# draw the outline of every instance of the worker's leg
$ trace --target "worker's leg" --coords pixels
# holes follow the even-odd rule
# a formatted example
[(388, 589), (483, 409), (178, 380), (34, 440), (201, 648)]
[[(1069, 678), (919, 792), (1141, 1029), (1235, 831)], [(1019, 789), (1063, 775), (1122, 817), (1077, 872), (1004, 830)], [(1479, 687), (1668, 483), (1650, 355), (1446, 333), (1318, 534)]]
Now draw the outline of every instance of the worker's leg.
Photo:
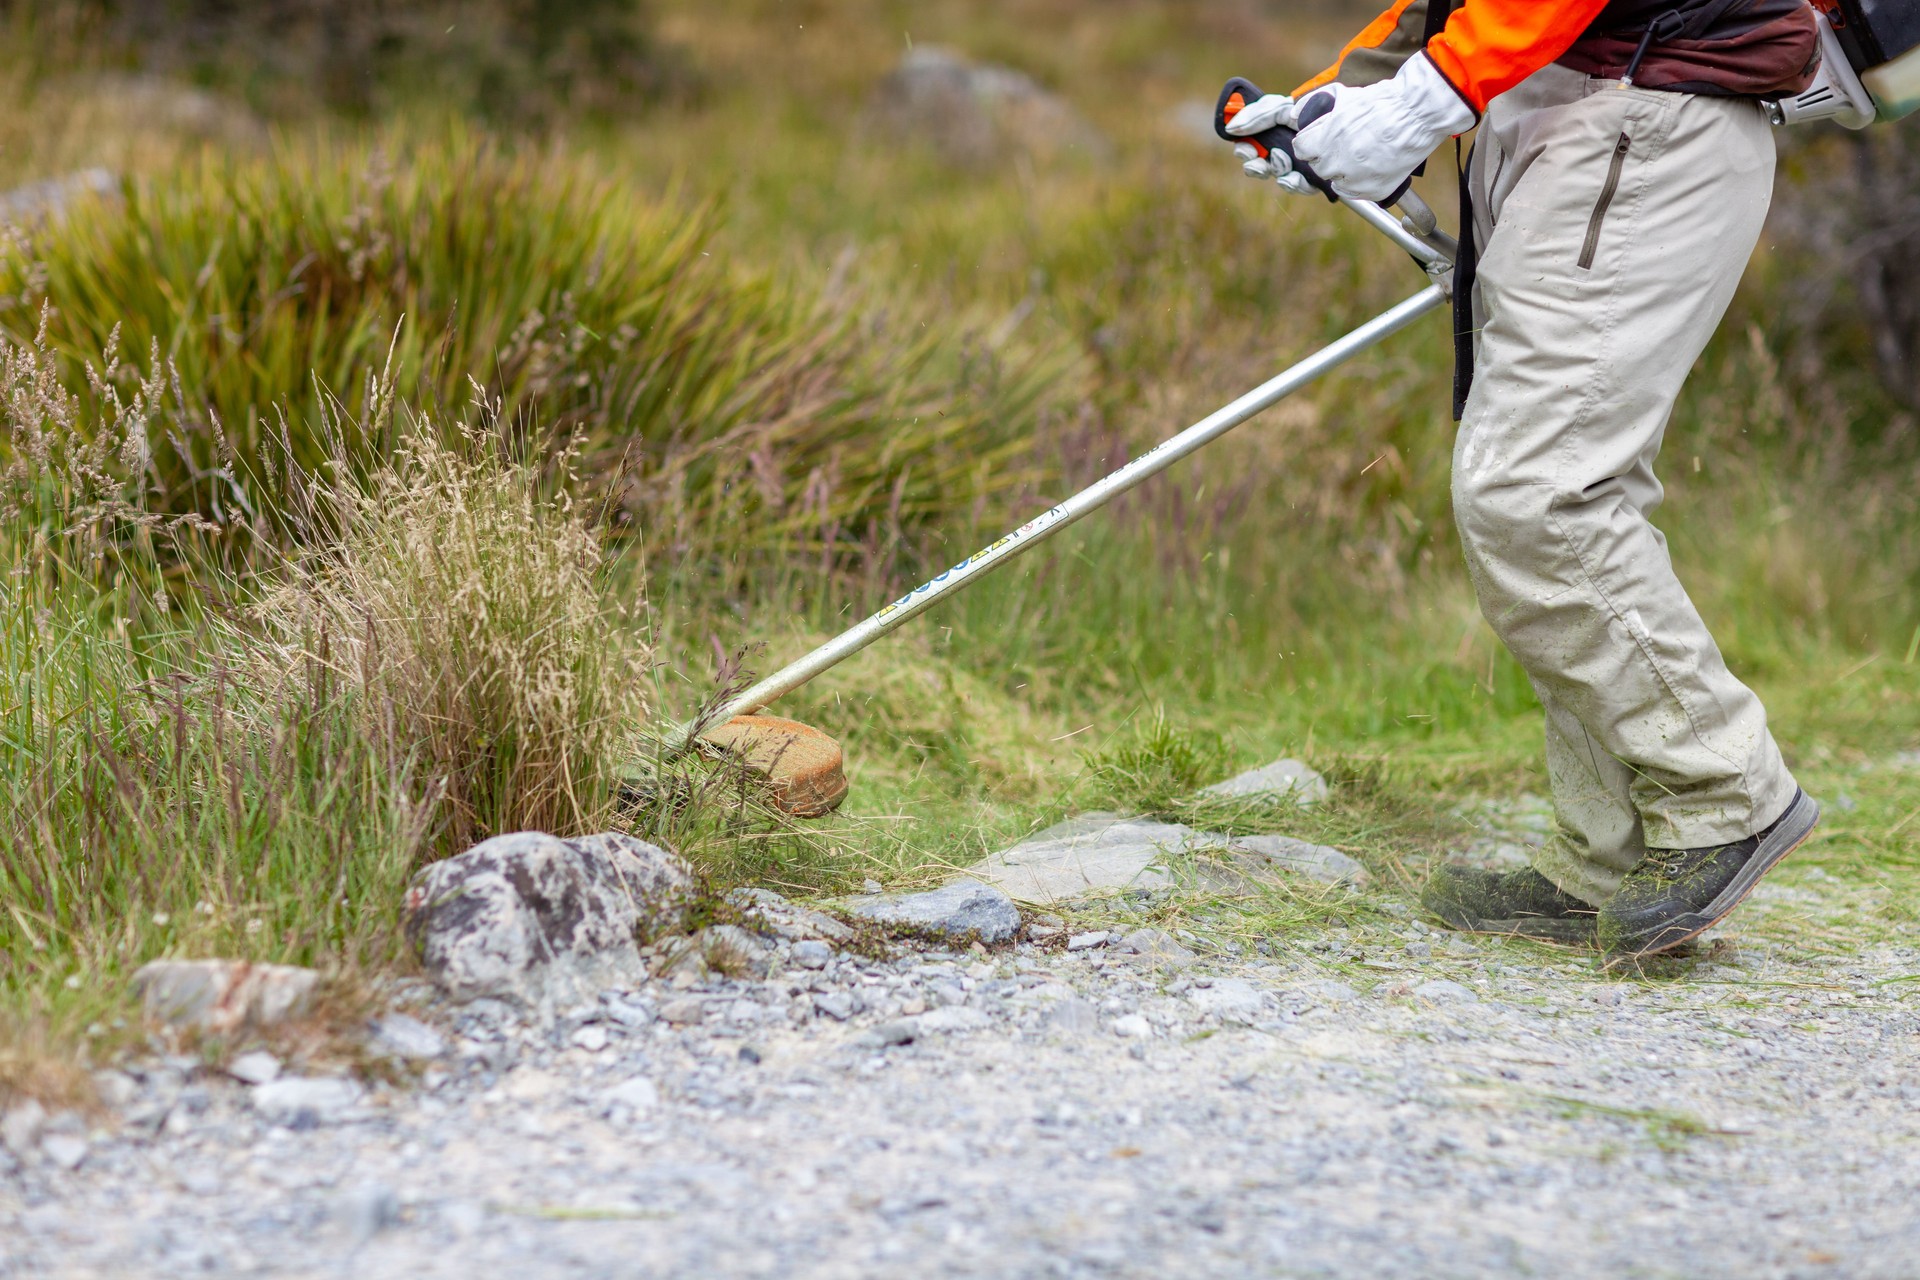
[(1651, 466), (1685, 375), (1718, 324), (1760, 232), (1771, 190), (1774, 141), (1753, 102), (1626, 89), (1551, 69), (1489, 110), (1480, 183), (1488, 226), (1479, 268), (1482, 309), (1478, 371), (1455, 451), (1455, 513), (1483, 612), (1532, 679), (1548, 711), (1549, 764), (1564, 837), (1550, 844), (1535, 865), (1566, 892), (1595, 904), (1609, 896), (1646, 848), (1693, 847), (1743, 839), (1785, 810), (1795, 791), (1754, 694), (1733, 677), (1672, 569), (1663, 537), (1647, 520), (1662, 495)]

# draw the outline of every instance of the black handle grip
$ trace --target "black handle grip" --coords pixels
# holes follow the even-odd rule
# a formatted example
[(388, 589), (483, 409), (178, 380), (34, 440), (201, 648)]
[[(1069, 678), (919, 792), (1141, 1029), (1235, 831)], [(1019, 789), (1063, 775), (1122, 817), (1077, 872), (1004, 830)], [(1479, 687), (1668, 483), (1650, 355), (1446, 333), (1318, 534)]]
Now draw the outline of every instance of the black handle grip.
[[(1254, 135), (1241, 136), (1228, 132), (1227, 123), (1240, 111), (1265, 95), (1262, 90), (1244, 78), (1234, 77), (1227, 82), (1217, 101), (1214, 120), (1216, 134), (1230, 143), (1253, 143), (1265, 159), (1268, 152), (1279, 151), (1288, 158), (1294, 170), (1331, 202), (1337, 202), (1338, 198), (1332, 188), (1295, 156), (1293, 142), (1297, 130), (1277, 125)], [(1317, 119), (1333, 104), (1314, 102), (1312, 119)]]
[[(1235, 77), (1227, 82), (1218, 99), (1214, 120), (1215, 132), (1222, 138), (1232, 143), (1252, 142), (1265, 153), (1278, 150), (1287, 157), (1295, 171), (1332, 203), (1339, 199), (1332, 187), (1296, 156), (1293, 143), (1297, 133), (1334, 109), (1335, 99), (1331, 93), (1309, 95), (1301, 104), (1297, 113), (1298, 129), (1276, 125), (1256, 135), (1242, 136), (1229, 133), (1227, 125), (1234, 115), (1264, 95), (1263, 91), (1243, 78)], [(1396, 204), (1412, 185), (1410, 176), (1381, 204)]]

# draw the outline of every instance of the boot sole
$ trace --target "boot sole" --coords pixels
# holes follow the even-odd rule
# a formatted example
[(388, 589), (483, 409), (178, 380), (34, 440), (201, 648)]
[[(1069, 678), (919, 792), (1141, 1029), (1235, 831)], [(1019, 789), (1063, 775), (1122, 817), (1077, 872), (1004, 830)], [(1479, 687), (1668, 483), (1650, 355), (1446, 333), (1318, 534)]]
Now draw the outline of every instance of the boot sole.
[(1685, 913), (1672, 918), (1631, 949), (1616, 951), (1609, 966), (1660, 954), (1687, 943), (1723, 920), (1747, 897), (1765, 875), (1807, 840), (1817, 825), (1821, 813), (1818, 804), (1801, 790), (1792, 804), (1733, 880), (1701, 912)]
[(1425, 903), (1428, 908), (1453, 931), (1483, 935), (1524, 937), (1532, 940), (1571, 946), (1593, 945), (1597, 932), (1597, 914), (1568, 918), (1540, 917), (1523, 917), (1504, 919), (1486, 919), (1438, 909), (1432, 903)]

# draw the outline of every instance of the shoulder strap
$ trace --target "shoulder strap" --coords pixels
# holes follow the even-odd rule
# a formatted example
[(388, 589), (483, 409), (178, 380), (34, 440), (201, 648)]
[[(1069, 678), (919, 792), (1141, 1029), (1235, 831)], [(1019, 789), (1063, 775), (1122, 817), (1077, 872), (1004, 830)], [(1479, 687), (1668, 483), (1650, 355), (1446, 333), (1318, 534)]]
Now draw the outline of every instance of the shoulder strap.
[(1426, 14), (1425, 27), (1422, 39), (1423, 46), (1441, 33), (1452, 14), (1464, 6), (1466, 0), (1429, 0)]

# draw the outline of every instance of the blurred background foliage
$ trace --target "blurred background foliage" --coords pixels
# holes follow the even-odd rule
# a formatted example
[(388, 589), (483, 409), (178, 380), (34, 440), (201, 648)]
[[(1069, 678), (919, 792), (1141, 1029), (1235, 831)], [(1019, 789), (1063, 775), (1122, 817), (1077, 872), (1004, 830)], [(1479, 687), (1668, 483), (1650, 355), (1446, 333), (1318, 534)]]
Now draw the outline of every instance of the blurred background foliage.
[(54, 50), (104, 66), (169, 77), (235, 94), (256, 107), (281, 115), (305, 113), (316, 106), (365, 118), (420, 102), (502, 123), (550, 122), (581, 113), (619, 113), (694, 88), (686, 63), (658, 44), (649, 12), (636, 0), (468, 0), (395, 4), (372, 0), (96, 0), (74, 3), (9, 5)]

